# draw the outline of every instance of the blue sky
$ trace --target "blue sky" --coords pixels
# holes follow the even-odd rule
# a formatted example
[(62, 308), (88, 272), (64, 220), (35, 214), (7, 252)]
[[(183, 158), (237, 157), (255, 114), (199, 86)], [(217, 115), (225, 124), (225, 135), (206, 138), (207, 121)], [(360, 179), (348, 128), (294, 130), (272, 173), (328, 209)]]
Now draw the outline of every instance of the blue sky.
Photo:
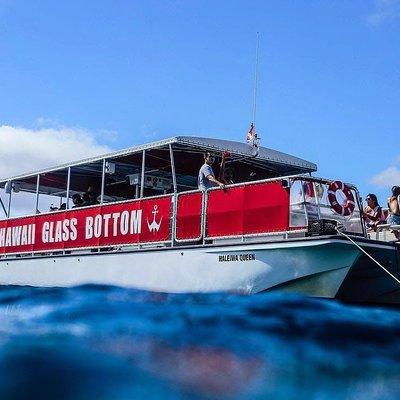
[(319, 176), (355, 182), (364, 196), (369, 191), (378, 193), (382, 203), (391, 184), (400, 184), (400, 149), (398, 145), (400, 122), (400, 0), (328, 1), (206, 1), (105, 1), (0, 0), (0, 125), (31, 138), (46, 128), (62, 139), (65, 129), (82, 131), (97, 149), (106, 146), (116, 149), (180, 134), (208, 136), (243, 141), (252, 117), (253, 72), (256, 31), (261, 35), (259, 74), (260, 78), (257, 126), (263, 145), (299, 156), (319, 164)]

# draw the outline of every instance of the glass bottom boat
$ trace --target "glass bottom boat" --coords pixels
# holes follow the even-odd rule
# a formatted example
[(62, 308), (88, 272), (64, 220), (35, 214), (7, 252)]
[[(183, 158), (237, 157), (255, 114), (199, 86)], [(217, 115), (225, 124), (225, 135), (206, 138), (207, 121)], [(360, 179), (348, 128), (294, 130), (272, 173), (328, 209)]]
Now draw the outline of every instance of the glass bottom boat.
[[(310, 176), (316, 169), (316, 165), (296, 157), (262, 147), (255, 153), (250, 145), (230, 141), (193, 137), (176, 137), (45, 170), (0, 180), (0, 204), (3, 214), (0, 224), (0, 285), (69, 286), (85, 284), (108, 284), (169, 293), (218, 292), (222, 291), (250, 294), (271, 290), (281, 290), (354, 302), (398, 302), (400, 298), (400, 285), (357, 247), (356, 243), (395, 276), (399, 276), (399, 248), (397, 244), (368, 238), (362, 218), (360, 197), (354, 185)], [(230, 152), (226, 162), (235, 183), (227, 185), (225, 189), (215, 188), (204, 191), (197, 190), (197, 177), (206, 151), (218, 154)], [(218, 174), (218, 164), (213, 170)]]

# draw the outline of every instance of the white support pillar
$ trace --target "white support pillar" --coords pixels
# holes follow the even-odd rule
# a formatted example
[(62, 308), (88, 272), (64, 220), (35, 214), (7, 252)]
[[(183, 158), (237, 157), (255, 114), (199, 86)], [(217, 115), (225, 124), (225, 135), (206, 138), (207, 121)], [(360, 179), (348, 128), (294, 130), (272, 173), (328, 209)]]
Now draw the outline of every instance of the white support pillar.
[(35, 214), (37, 214), (39, 210), (38, 211), (39, 203), (39, 196), (40, 180), (40, 176), (38, 173), (37, 177), (36, 190), (36, 197), (35, 210)]
[(13, 188), (13, 184), (11, 181), (11, 186), (9, 195), (8, 204), (7, 218), (10, 218), (11, 206), (12, 196)]
[(66, 200), (66, 207), (67, 211), (69, 209), (69, 205), (70, 189), (70, 185), (71, 171), (71, 167), (68, 167), (67, 183)]
[(172, 209), (172, 219), (171, 224), (172, 230), (171, 234), (172, 244), (173, 247), (175, 244), (176, 225), (177, 205), (177, 188), (176, 175), (174, 157), (172, 146), (173, 145), (169, 144), (170, 159), (171, 165), (171, 172), (172, 176), (173, 188), (174, 192), (172, 200), (173, 200)]
[(106, 159), (103, 159), (102, 170), (102, 176), (101, 189), (100, 204), (103, 204), (104, 200), (105, 181), (105, 175), (106, 163)]
[(172, 180), (173, 184), (174, 193), (178, 192), (177, 191), (177, 187), (176, 174), (175, 167), (174, 156), (172, 146), (173, 145), (169, 144), (169, 148), (171, 165)]
[(141, 179), (140, 196), (140, 198), (143, 198), (144, 193), (144, 189), (145, 171), (145, 150), (143, 150), (142, 155), (142, 162)]

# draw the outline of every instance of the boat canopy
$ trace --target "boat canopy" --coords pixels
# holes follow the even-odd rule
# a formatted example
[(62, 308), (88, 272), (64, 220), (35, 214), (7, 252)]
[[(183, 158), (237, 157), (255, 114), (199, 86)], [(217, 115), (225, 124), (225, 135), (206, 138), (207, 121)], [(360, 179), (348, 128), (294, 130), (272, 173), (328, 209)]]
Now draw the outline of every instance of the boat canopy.
[[(75, 193), (83, 194), (89, 190), (97, 195), (100, 203), (118, 201), (197, 189), (197, 178), (199, 169), (204, 162), (203, 153), (211, 150), (217, 157), (226, 152), (231, 153), (226, 163), (233, 172), (234, 183), (238, 183), (291, 175), (304, 174), (316, 171), (317, 166), (311, 162), (271, 149), (260, 147), (256, 156), (252, 145), (233, 141), (191, 136), (178, 136), (167, 139), (122, 150), (107, 154), (0, 180), (0, 187), (7, 195), (11, 192), (26, 192), (35, 195), (58, 197), (60, 204), (66, 201), (66, 208), (70, 208), (70, 200)], [(219, 172), (219, 162), (212, 166), (217, 177)], [(44, 212), (38, 210), (39, 202), (37, 198), (35, 212)]]

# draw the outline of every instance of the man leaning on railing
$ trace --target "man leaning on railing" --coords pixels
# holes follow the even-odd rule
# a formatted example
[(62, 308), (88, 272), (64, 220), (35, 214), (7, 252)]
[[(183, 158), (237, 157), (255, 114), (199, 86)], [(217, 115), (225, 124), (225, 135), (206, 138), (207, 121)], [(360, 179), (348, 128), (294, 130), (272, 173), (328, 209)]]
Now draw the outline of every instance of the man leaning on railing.
[(215, 175), (213, 171), (212, 166), (215, 160), (215, 156), (212, 153), (208, 152), (204, 154), (204, 158), (205, 162), (202, 166), (199, 171), (198, 180), (198, 185), (199, 189), (205, 191), (210, 188), (218, 186), (222, 189), (225, 189), (225, 185), (221, 182), (215, 178)]

